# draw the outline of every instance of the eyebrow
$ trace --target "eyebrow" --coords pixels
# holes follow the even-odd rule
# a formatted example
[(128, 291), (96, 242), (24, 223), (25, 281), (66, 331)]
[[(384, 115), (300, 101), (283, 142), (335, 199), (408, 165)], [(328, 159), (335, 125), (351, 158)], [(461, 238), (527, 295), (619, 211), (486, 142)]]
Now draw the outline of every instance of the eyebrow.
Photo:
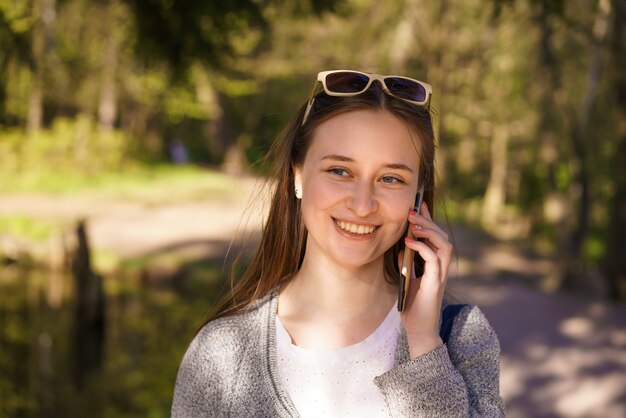
[[(346, 162), (355, 162), (355, 160), (349, 157), (341, 155), (333, 154), (323, 156), (321, 160), (332, 160)], [(404, 164), (398, 163), (391, 163), (383, 165), (387, 168), (403, 170), (413, 173), (415, 171), (408, 166)]]

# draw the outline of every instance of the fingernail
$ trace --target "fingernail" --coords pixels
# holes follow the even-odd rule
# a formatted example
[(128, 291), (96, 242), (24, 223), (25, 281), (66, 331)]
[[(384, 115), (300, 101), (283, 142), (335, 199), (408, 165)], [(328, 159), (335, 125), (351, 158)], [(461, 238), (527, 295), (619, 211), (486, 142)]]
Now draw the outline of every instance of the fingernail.
[(409, 213), (412, 215), (417, 215), (417, 211), (414, 209), (410, 209)]
[(412, 228), (415, 230), (421, 230), (423, 227), (420, 225), (412, 225)]
[(409, 237), (405, 237), (405, 242), (408, 243), (416, 241), (414, 240), (413, 239)]

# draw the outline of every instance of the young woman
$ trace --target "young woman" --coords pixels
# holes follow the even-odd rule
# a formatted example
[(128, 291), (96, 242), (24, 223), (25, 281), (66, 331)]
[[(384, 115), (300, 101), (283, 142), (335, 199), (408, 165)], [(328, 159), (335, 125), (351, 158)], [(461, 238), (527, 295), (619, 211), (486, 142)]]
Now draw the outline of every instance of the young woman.
[[(469, 305), (459, 306), (443, 343), (442, 310), (448, 306), (444, 294), (452, 250), (447, 234), (431, 219), (434, 196), (434, 133), (429, 109), (431, 89), (428, 84), (409, 78), (340, 70), (321, 72), (308, 102), (299, 111), (277, 145), (275, 159), (276, 183), (260, 246), (243, 277), (212, 319), (203, 326), (191, 343), (179, 369), (172, 410), (173, 417), (231, 416), (236, 417), (436, 417), (503, 416), (503, 403), (499, 395), (499, 345), (496, 335), (479, 309)], [(406, 305), (399, 313), (400, 267), (405, 246), (417, 254)], [(413, 211), (418, 190), (424, 189), (424, 203)]]

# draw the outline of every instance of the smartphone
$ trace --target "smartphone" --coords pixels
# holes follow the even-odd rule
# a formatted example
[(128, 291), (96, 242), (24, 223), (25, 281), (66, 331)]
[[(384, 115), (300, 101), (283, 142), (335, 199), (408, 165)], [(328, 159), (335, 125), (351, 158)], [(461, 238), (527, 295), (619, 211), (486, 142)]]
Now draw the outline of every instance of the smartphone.
[[(404, 311), (408, 296), (411, 277), (411, 273), (413, 269), (414, 251), (407, 246), (405, 246), (402, 265), (400, 271), (400, 280), (398, 302), (397, 310), (401, 312)], [(424, 193), (424, 185), (422, 185), (418, 191), (415, 199), (414, 210), (419, 213)], [(414, 237), (409, 226), (407, 233), (407, 237), (410, 238), (415, 238)]]

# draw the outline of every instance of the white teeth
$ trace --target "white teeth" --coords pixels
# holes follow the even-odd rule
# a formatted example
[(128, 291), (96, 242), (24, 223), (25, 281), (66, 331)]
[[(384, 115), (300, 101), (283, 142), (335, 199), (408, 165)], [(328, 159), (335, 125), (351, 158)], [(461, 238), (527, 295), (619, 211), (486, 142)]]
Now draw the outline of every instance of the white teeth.
[(372, 233), (376, 227), (372, 226), (358, 225), (349, 223), (342, 221), (336, 221), (337, 225), (342, 229), (349, 232), (360, 235)]

